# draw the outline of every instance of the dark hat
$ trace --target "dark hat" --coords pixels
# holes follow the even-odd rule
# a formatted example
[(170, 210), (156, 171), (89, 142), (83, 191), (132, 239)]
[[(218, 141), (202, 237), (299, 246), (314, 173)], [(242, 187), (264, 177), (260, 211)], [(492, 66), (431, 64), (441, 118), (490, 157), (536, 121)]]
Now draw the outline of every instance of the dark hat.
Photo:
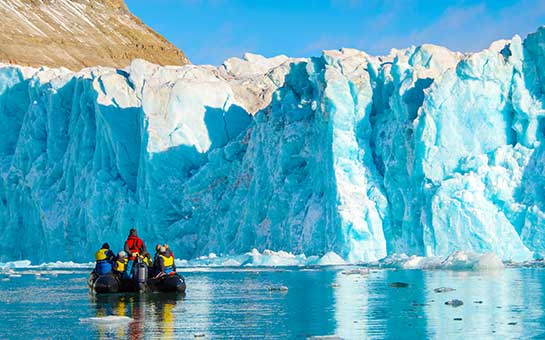
[(110, 249), (110, 247), (108, 243), (104, 243), (102, 246), (102, 249)]

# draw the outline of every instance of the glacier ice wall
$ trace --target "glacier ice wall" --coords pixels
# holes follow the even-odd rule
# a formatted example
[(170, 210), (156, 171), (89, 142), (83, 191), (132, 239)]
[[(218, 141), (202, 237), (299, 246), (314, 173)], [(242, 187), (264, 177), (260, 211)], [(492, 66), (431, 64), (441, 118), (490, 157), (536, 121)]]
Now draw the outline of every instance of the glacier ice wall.
[(34, 261), (89, 258), (90, 252), (106, 240), (120, 248), (129, 228), (136, 227), (149, 244), (168, 241), (178, 257), (191, 258), (208, 253), (235, 254), (258, 248), (319, 255), (334, 251), (350, 261), (373, 261), (397, 252), (421, 255), (446, 255), (458, 250), (496, 253), (505, 260), (522, 260), (545, 255), (545, 134), (543, 98), (545, 87), (545, 27), (525, 39), (499, 40), (481, 52), (463, 55), (432, 44), (392, 51), (388, 56), (374, 57), (356, 50), (325, 51), (321, 57), (295, 59), (282, 56), (269, 59), (248, 53), (243, 59), (231, 58), (220, 67), (204, 66), (160, 67), (137, 59), (125, 70), (96, 67), (74, 73), (64, 69), (36, 69), (6, 65), (0, 66), (0, 242), (0, 260), (30, 259)]

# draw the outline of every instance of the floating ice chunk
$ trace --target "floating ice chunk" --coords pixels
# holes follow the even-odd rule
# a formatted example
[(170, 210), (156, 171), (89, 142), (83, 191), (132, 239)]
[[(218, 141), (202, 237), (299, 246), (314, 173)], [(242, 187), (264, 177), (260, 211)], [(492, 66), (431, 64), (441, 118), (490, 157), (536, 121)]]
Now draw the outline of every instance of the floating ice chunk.
[(282, 286), (269, 286), (268, 289), (269, 291), (274, 292), (286, 292), (288, 291), (288, 287), (284, 286), (280, 285)]
[(446, 257), (441, 257), (437, 256), (433, 257), (409, 256), (402, 254), (395, 254), (387, 257), (373, 264), (385, 268), (414, 269), (439, 269), (462, 270), (495, 270), (504, 268), (504, 264), (498, 256), (492, 253), (479, 254), (477, 253), (458, 251)]
[(357, 269), (353, 269), (342, 271), (341, 274), (346, 275), (365, 275), (369, 274), (369, 269), (367, 268), (355, 268)]
[(300, 266), (306, 262), (306, 257), (304, 254), (296, 255), (288, 252), (282, 251), (274, 252), (276, 251), (266, 250), (261, 253), (256, 249), (253, 249), (252, 251), (246, 254), (248, 256), (248, 260), (241, 265), (250, 266)]
[(434, 291), (436, 293), (442, 293), (454, 291), (456, 290), (454, 288), (446, 287), (438, 287), (440, 288), (435, 288)]
[(346, 261), (341, 258), (343, 257), (341, 257), (334, 252), (328, 252), (318, 260), (316, 264), (319, 265), (323, 266), (332, 265), (342, 265), (346, 264)]
[(63, 262), (60, 261), (44, 263), (36, 265), (31, 263), (31, 261), (27, 260), (21, 260), (19, 261), (13, 261), (4, 263), (0, 263), (0, 271), (5, 271), (11, 269), (84, 269), (93, 268), (95, 264), (93, 262), (83, 263), (79, 263), (71, 261)]
[(19, 261), (13, 261), (4, 263), (0, 263), (0, 267), (2, 271), (15, 268), (27, 268), (31, 265), (31, 261), (27, 260), (21, 260)]
[(237, 267), (241, 265), (242, 264), (234, 259), (227, 259), (226, 261), (222, 263), (222, 266), (233, 267)]
[(459, 251), (454, 253), (449, 256), (442, 262), (442, 266), (448, 269), (462, 269), (485, 270), (492, 270), (503, 269), (504, 265), (500, 258), (493, 253), (478, 254), (474, 253), (466, 252)]
[(448, 305), (454, 307), (459, 307), (463, 305), (464, 304), (463, 301), (457, 299), (453, 299), (445, 302), (445, 305)]
[(82, 318), (81, 317), (80, 322), (85, 323), (91, 323), (103, 325), (110, 325), (127, 324), (135, 320), (131, 318), (126, 316), (108, 315), (110, 316), (100, 317), (96, 317)]
[(478, 259), (473, 265), (473, 269), (478, 270), (493, 270), (502, 269), (505, 267), (502, 261), (498, 256), (493, 253), (488, 253), (478, 257)]

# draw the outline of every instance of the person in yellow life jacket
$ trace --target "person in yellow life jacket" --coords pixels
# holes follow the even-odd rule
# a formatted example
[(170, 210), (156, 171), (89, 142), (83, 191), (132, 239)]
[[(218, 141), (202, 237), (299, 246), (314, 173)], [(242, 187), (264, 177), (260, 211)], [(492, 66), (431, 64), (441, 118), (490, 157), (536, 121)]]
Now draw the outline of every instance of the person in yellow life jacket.
[(97, 275), (104, 275), (109, 274), (112, 270), (112, 263), (114, 259), (115, 255), (110, 248), (108, 243), (104, 243), (101, 248), (95, 254), (96, 265), (94, 270)]
[(158, 272), (156, 276), (167, 275), (172, 275), (176, 273), (176, 267), (174, 261), (174, 255), (163, 246), (162, 245), (159, 249), (158, 262), (156, 267)]
[(126, 253), (124, 251), (120, 251), (116, 259), (113, 264), (113, 268), (114, 272), (122, 278), (124, 279), (129, 277), (127, 271), (128, 258)]

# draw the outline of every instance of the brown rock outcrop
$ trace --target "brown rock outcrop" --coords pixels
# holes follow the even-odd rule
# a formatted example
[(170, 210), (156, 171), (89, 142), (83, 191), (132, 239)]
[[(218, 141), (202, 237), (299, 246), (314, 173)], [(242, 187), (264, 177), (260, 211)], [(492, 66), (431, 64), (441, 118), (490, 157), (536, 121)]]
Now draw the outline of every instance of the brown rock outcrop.
[(121, 68), (127, 66), (134, 58), (141, 58), (160, 65), (182, 65), (190, 63), (185, 54), (160, 35), (147, 26), (130, 12), (123, 0), (0, 0), (0, 62), (32, 66), (66, 67), (75, 71), (88, 66), (108, 66)]

